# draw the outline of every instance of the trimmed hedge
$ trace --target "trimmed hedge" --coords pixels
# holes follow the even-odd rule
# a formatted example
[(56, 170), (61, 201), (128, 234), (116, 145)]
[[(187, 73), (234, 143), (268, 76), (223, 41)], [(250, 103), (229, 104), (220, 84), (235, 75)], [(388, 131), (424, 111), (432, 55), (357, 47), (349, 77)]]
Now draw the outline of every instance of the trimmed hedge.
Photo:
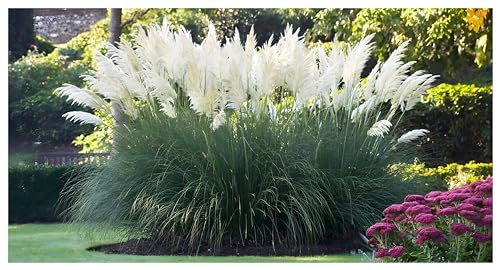
[(435, 168), (427, 167), (425, 163), (417, 163), (409, 164), (401, 163), (392, 165), (390, 169), (393, 173), (400, 176), (404, 181), (419, 181), (425, 183), (426, 187), (425, 192), (436, 190), (447, 190), (466, 185), (471, 183), (479, 179), (484, 179), (488, 176), (492, 176), (493, 170), (493, 163), (477, 163), (474, 161), (471, 162), (464, 164), (451, 163), (444, 166), (439, 166)]
[[(47, 222), (53, 222), (60, 221), (59, 215), (60, 209), (56, 207), (60, 193), (68, 179), (77, 174), (83, 172), (84, 167), (80, 165), (60, 166), (34, 165), (18, 166), (9, 168), (9, 223)], [(65, 208), (62, 205), (61, 209)]]

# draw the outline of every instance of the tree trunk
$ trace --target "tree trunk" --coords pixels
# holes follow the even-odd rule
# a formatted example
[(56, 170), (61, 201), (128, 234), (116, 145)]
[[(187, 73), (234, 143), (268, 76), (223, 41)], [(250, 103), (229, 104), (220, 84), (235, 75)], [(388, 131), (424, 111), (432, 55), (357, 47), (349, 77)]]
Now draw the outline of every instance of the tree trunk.
[(30, 47), (34, 42), (34, 30), (33, 9), (8, 9), (8, 40), (9, 60), (15, 60), (23, 56)]
[[(109, 33), (108, 42), (116, 46), (117, 46), (116, 42), (119, 42), (120, 37), (122, 29), (121, 24), (122, 9), (117, 9), (111, 8), (110, 11)], [(114, 121), (114, 125), (115, 133), (117, 128), (123, 121), (123, 113), (120, 107), (114, 102), (112, 102), (112, 110)], [(111, 156), (113, 157), (117, 152), (116, 145), (113, 140), (113, 144), (111, 148)]]
[(122, 9), (119, 9), (114, 8), (110, 9), (110, 14), (109, 33), (109, 37), (108, 41), (113, 44), (115, 44), (115, 42), (119, 42), (120, 37), (122, 30), (121, 25), (122, 17), (121, 19), (122, 13)]

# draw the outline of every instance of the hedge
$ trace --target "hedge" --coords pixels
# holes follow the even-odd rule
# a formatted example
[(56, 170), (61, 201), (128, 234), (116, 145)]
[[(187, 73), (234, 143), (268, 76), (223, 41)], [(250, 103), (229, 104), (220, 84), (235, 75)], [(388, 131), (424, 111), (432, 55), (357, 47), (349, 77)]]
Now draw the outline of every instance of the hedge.
[(444, 191), (469, 184), (479, 179), (484, 179), (488, 176), (492, 176), (493, 170), (493, 163), (476, 163), (475, 161), (471, 161), (465, 164), (451, 163), (444, 166), (433, 167), (429, 167), (424, 163), (420, 163), (416, 162), (412, 164), (401, 163), (392, 165), (390, 169), (393, 173), (401, 177), (406, 181), (419, 181), (425, 183), (426, 188), (425, 192), (436, 190)]
[(47, 222), (52, 222), (61, 221), (59, 215), (64, 206), (56, 208), (60, 193), (68, 179), (77, 174), (83, 172), (83, 167), (81, 165), (59, 166), (37, 165), (25, 165), (23, 166), (16, 166), (9, 168), (9, 223)]

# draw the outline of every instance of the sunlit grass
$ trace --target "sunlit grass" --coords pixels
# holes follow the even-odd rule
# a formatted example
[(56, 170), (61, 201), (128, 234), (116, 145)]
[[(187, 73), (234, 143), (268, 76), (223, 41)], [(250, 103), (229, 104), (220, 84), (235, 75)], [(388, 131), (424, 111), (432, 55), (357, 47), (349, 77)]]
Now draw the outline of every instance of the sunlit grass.
[(310, 262), (363, 262), (363, 255), (351, 255), (347, 254), (322, 256), (288, 257), (228, 256), (141, 256), (110, 254), (106, 254), (98, 252), (87, 251), (86, 248), (95, 245), (115, 242), (110, 238), (103, 240), (92, 240), (88, 238), (84, 238), (76, 232), (74, 225), (62, 224), (25, 224), (21, 225), (10, 225), (9, 229), (8, 258), (9, 262), (207, 262)]

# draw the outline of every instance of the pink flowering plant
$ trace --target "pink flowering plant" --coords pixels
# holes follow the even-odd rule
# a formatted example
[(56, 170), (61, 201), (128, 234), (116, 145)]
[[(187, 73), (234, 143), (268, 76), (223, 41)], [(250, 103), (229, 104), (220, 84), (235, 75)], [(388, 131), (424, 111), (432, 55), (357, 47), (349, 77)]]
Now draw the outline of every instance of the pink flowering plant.
[(479, 180), (468, 185), (444, 192), (438, 191), (432, 191), (425, 195), (407, 195), (403, 203), (390, 205), (383, 211), (384, 217), (381, 221), (369, 227), (366, 231), (366, 235), (370, 238), (368, 242), (375, 250), (374, 257), (381, 261), (412, 262), (422, 261), (443, 262), (485, 262), (492, 261), (492, 184), (493, 178), (489, 177), (484, 180)]

